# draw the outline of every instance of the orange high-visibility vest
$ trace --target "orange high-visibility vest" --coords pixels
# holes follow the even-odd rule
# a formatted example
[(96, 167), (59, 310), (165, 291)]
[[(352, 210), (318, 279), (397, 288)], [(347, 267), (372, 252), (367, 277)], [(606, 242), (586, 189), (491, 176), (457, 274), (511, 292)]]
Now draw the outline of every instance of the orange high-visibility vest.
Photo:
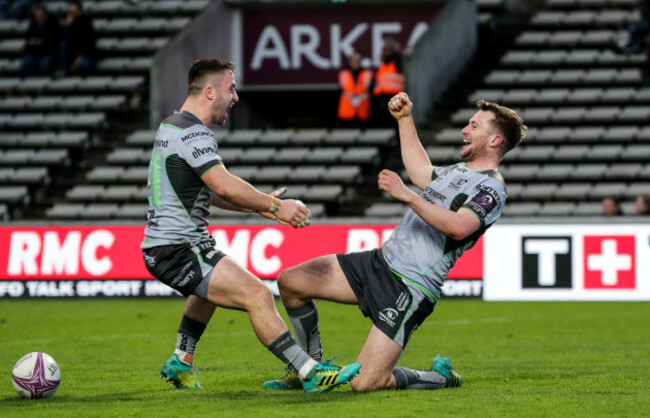
[(381, 94), (395, 94), (404, 91), (404, 79), (403, 74), (398, 71), (396, 65), (393, 61), (386, 63), (382, 61), (377, 71), (375, 81), (375, 87), (372, 95), (377, 96)]
[(352, 71), (347, 69), (339, 71), (339, 84), (342, 89), (338, 111), (338, 118), (348, 120), (357, 118), (360, 120), (368, 120), (370, 117), (370, 100), (369, 87), (372, 80), (372, 70), (361, 70), (355, 83)]

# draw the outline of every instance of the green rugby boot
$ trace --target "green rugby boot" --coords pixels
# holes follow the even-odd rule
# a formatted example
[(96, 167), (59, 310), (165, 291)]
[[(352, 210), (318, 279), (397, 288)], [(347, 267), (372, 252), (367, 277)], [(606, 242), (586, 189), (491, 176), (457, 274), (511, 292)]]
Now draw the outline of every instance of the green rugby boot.
[(446, 378), (446, 387), (462, 387), (462, 378), (460, 374), (454, 370), (449, 358), (437, 355), (434, 360), (432, 364), (431, 370), (435, 371)]
[(304, 391), (308, 393), (317, 393), (326, 392), (345, 384), (349, 383), (359, 372), (362, 364), (354, 363), (342, 367), (329, 363), (333, 359), (328, 359), (326, 362), (317, 364), (312, 372), (313, 376), (302, 381)]
[(275, 380), (268, 381), (263, 384), (264, 387), (274, 389), (283, 390), (287, 390), (302, 389), (303, 387), (302, 382), (297, 374), (291, 370), (288, 370), (286, 374), (279, 379)]
[(171, 357), (161, 368), (160, 377), (166, 379), (166, 381), (171, 382), (176, 388), (183, 389), (198, 389), (202, 388), (198, 380), (201, 372), (192, 364), (188, 364), (180, 361), (177, 355), (173, 354)]

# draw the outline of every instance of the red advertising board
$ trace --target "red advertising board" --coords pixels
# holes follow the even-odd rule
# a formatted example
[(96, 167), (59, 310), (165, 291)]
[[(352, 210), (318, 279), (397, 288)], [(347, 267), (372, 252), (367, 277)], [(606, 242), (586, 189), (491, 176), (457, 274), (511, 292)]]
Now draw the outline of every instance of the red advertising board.
[[(40, 227), (0, 227), (0, 280), (72, 280), (105, 279), (151, 279), (143, 263), (140, 248), (144, 226), (86, 226)], [(215, 226), (208, 228), (219, 248), (259, 277), (264, 278), (275, 278), (280, 271), (312, 258), (327, 254), (366, 250), (379, 247), (395, 227), (391, 225), (321, 225), (299, 230), (280, 226)], [(465, 254), (450, 273), (449, 278), (464, 278), (477, 279), (482, 277), (482, 240)]]
[(389, 36), (399, 41), (404, 46), (413, 45), (428, 28), (432, 20), (442, 8), (442, 2), (437, 4), (403, 5), (388, 7), (377, 6), (352, 8), (348, 7), (320, 9), (314, 8), (299, 10), (266, 10), (246, 9), (241, 12), (241, 60), (244, 64), (242, 84), (246, 86), (260, 86), (281, 85), (288, 87), (309, 84), (336, 84), (338, 70), (347, 66), (347, 58), (355, 51), (360, 51), (370, 61), (364, 62), (366, 66), (376, 68), (379, 64), (383, 38)]

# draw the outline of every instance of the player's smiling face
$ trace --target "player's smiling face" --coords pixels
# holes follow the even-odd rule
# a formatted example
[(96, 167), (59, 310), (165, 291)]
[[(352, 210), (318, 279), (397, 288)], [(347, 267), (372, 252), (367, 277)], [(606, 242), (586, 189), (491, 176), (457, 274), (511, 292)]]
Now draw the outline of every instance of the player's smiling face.
[(225, 72), (216, 76), (211, 84), (214, 90), (214, 96), (212, 100), (212, 123), (219, 125), (224, 125), (228, 116), (226, 111), (237, 103), (239, 99), (236, 89), (236, 84), (234, 74), (230, 71), (225, 71)]
[(494, 116), (491, 112), (482, 111), (478, 111), (470, 120), (467, 126), (461, 131), (463, 136), (463, 146), (460, 155), (464, 162), (471, 162), (486, 154), (488, 150), (488, 142), (494, 135), (492, 123)]

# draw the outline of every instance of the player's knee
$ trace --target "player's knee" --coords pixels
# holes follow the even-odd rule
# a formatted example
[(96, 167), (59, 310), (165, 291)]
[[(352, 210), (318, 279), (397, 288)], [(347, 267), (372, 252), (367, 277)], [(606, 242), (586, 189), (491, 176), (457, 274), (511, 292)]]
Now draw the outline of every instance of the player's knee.
[(293, 269), (289, 269), (281, 272), (279, 275), (277, 280), (278, 284), (279, 291), (282, 296), (287, 296), (296, 294), (291, 285), (293, 274)]
[(272, 293), (264, 284), (260, 282), (252, 286), (246, 293), (247, 295), (245, 304), (247, 304), (246, 309), (249, 310), (269, 306), (274, 306), (274, 298)]

